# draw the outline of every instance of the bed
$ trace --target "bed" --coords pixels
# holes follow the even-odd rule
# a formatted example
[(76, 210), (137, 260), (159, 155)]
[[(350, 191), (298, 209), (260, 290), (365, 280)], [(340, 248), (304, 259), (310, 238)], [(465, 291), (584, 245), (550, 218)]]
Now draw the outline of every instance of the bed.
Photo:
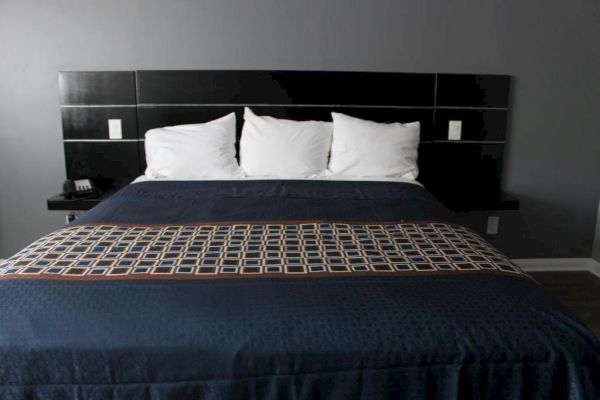
[(147, 181), (129, 185), (70, 225), (44, 237), (0, 265), (0, 398), (5, 399), (213, 399), (232, 398), (257, 399), (306, 398), (348, 399), (403, 398), (520, 398), (593, 399), (600, 395), (600, 343), (591, 332), (510, 261), (471, 230), (452, 223), (446, 209), (421, 185), (402, 182), (275, 180), (244, 180), (236, 181)]
[[(300, 71), (84, 71), (59, 74), (67, 178), (93, 178), (96, 184), (124, 187), (74, 222), (43, 237), (0, 264), (0, 400), (8, 399), (345, 399), (600, 399), (600, 343), (595, 336), (509, 259), (461, 222), (454, 210), (497, 209), (499, 195), (510, 83), (508, 76)], [(135, 180), (145, 169), (145, 132), (159, 127), (208, 121), (235, 112), (239, 126), (231, 128), (232, 138), (238, 133), (246, 105), (260, 114), (291, 119), (335, 120), (333, 112), (384, 123), (419, 121), (418, 161), (419, 180), (319, 178), (315, 179)], [(106, 140), (106, 119), (122, 119), (122, 140)], [(463, 120), (462, 141), (449, 142), (445, 137), (451, 120)]]

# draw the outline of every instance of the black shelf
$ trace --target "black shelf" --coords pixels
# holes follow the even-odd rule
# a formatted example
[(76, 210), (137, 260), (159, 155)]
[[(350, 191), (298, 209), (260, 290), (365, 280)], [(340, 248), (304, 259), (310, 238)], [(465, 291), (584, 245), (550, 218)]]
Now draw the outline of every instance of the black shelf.
[(86, 199), (65, 199), (62, 195), (58, 194), (51, 197), (47, 199), (47, 209), (57, 211), (84, 211), (89, 210), (115, 193), (116, 189), (112, 189), (105, 192), (100, 196), (96, 198)]

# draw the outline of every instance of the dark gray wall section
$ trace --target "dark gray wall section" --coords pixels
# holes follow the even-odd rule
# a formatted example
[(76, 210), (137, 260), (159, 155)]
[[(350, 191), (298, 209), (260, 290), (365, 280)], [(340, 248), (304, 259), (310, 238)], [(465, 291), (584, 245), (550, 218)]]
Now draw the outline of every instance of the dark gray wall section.
[(593, 257), (595, 260), (600, 262), (600, 204), (599, 202), (598, 209), (598, 214), (596, 228), (594, 240), (593, 251)]
[(493, 241), (512, 257), (587, 257), (591, 256), (600, 188), (600, 119), (597, 112), (600, 101), (600, 46), (600, 3), (591, 0), (507, 1), (378, 0), (364, 1), (340, 0), (257, 0), (253, 1), (213, 0), (184, 1), (134, 0), (126, 1), (58, 0), (4, 0), (0, 2), (0, 255), (4, 258), (44, 233), (59, 227), (65, 214), (45, 211), (45, 198), (58, 191), (64, 178), (57, 70), (211, 69), (294, 69), (508, 74), (514, 76), (505, 176), (505, 189), (521, 198), (521, 213), (501, 215), (501, 235)]

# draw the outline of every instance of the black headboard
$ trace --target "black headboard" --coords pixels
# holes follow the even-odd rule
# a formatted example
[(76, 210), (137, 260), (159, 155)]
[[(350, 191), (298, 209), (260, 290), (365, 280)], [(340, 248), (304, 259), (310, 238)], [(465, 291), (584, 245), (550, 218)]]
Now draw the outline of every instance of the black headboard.
[[(234, 111), (238, 118), (238, 136), (241, 131), (243, 108), (250, 105), (257, 114), (284, 118), (330, 120), (330, 111), (336, 111), (362, 118), (384, 122), (403, 122), (420, 121), (422, 126), (419, 152), (420, 180), (441, 200), (454, 209), (482, 209), (499, 196), (507, 121), (510, 76), (486, 75), (298, 71), (228, 71), (115, 71), (59, 72), (59, 82), (67, 177), (71, 179), (90, 177), (102, 185), (120, 187), (142, 174), (145, 168), (144, 133), (151, 128), (188, 123), (206, 122)], [(449, 120), (462, 120), (462, 140), (447, 141)], [(121, 119), (123, 138), (116, 140), (108, 138), (108, 119)]]

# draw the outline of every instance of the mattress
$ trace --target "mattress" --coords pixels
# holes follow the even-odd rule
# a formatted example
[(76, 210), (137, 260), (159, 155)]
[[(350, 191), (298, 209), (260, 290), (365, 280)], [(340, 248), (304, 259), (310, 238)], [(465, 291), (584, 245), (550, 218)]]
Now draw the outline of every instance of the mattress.
[(66, 227), (41, 238), (0, 265), (0, 399), (215, 399), (232, 398), (255, 399), (496, 398), (591, 399), (600, 397), (600, 343), (590, 331), (496, 249), (472, 231), (453, 222), (451, 215), (421, 186), (400, 182), (250, 180), (246, 181), (142, 182), (126, 187)]

